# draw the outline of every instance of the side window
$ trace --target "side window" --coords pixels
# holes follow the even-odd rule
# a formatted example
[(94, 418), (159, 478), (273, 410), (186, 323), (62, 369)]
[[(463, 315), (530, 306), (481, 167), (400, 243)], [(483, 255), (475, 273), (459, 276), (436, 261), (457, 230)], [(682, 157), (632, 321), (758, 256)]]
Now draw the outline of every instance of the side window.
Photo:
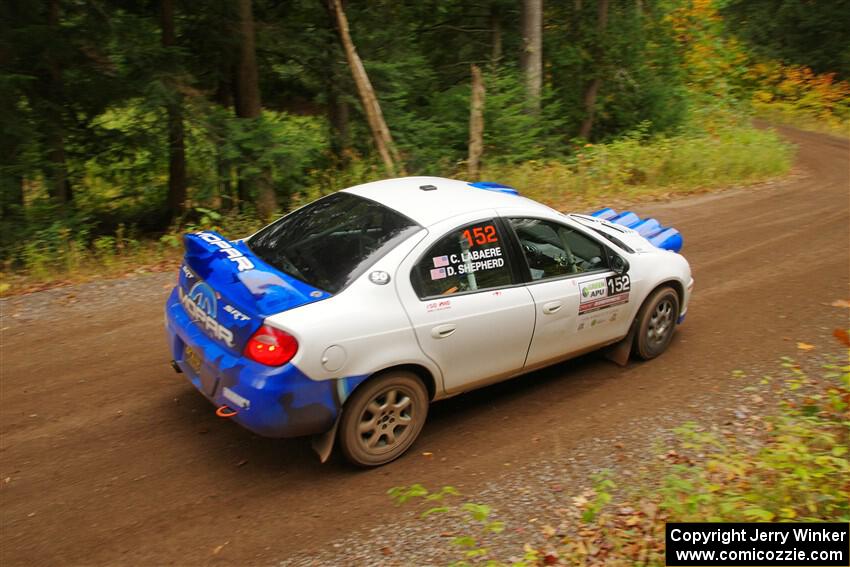
[(581, 233), (559, 223), (529, 218), (511, 218), (510, 222), (519, 240), (533, 281), (567, 275), (593, 271), (606, 268), (606, 256), (603, 248), (600, 244)]
[(412, 282), (416, 291), (420, 298), (480, 290), (510, 285), (512, 281), (511, 272), (501, 237), (493, 220), (476, 222), (451, 231), (430, 248), (413, 269)]

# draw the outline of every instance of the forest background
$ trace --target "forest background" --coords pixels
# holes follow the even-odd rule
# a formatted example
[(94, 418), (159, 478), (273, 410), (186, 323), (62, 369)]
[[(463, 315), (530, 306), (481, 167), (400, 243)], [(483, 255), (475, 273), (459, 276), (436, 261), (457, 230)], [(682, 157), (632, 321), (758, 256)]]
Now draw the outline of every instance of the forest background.
[(850, 130), (850, 0), (574, 0), (544, 3), (540, 0), (211, 0), (199, 3), (182, 0), (8, 0), (0, 9), (0, 294), (13, 293), (59, 282), (168, 267), (181, 249), (180, 233), (207, 227), (239, 238), (266, 221), (316, 197), (360, 182), (401, 175), (436, 175), (503, 182), (553, 206), (593, 209), (611, 202), (755, 182), (788, 173), (794, 153), (773, 131), (751, 127), (753, 117), (846, 136)]

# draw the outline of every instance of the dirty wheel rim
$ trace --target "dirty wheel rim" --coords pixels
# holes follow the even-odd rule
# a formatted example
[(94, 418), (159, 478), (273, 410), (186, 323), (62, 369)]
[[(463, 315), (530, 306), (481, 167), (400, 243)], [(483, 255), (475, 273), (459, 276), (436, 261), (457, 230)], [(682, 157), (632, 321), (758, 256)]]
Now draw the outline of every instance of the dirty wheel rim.
[(653, 310), (647, 329), (647, 337), (648, 341), (651, 345), (656, 346), (663, 344), (668, 338), (673, 328), (673, 323), (674, 311), (673, 302), (669, 299), (664, 299), (657, 304)]
[(377, 455), (393, 451), (397, 447), (403, 444), (412, 432), (417, 411), (413, 400), (413, 393), (404, 388), (394, 386), (386, 389), (376, 395), (365, 407), (358, 422), (358, 441), (363, 450), (370, 454)]

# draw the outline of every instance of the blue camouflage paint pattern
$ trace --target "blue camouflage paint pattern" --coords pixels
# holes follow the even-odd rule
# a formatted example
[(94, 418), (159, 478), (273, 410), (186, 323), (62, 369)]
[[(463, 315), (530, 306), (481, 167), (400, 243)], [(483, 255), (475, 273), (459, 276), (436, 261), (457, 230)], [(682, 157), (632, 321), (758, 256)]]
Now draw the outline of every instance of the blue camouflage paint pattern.
[(591, 213), (590, 216), (616, 224), (634, 229), (656, 247), (676, 252), (680, 251), (683, 245), (683, 239), (679, 231), (674, 228), (661, 226), (660, 222), (653, 218), (643, 219), (633, 212), (625, 211), (619, 214), (611, 208), (604, 208)]
[[(215, 233), (210, 233), (236, 250), (254, 266), (243, 271), (221, 248), (195, 234), (185, 236), (186, 254), (179, 284), (172, 292), (166, 304), (166, 323), (172, 356), (194, 386), (216, 406), (226, 405), (239, 411), (232, 419), (247, 429), (265, 437), (290, 437), (322, 433), (332, 427), (348, 394), (369, 376), (363, 375), (316, 381), (306, 375), (293, 363), (271, 368), (242, 356), (243, 346), (267, 316), (327, 298), (331, 295), (276, 270), (255, 256), (244, 243), (231, 243)], [(203, 323), (189, 314), (181, 301), (181, 290), (196, 305), (233, 333), (233, 345), (207, 329)], [(196, 373), (184, 358), (188, 346), (202, 359), (201, 371)], [(248, 400), (243, 408), (233, 400)], [(236, 395), (227, 397), (228, 390)]]

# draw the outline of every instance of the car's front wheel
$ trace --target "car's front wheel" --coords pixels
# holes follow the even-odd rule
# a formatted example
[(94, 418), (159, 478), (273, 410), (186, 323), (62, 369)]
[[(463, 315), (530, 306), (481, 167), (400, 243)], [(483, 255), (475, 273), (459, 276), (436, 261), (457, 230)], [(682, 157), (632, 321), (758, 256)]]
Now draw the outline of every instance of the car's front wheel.
[(427, 418), (429, 399), (426, 388), (418, 376), (411, 372), (399, 370), (387, 372), (367, 382), (355, 391), (344, 407), (339, 434), (340, 448), (348, 460), (357, 465), (366, 467), (383, 465), (402, 455), (413, 443), (418, 436)]
[(679, 298), (675, 290), (665, 285), (654, 291), (644, 303), (638, 316), (635, 348), (636, 354), (645, 360), (654, 358), (661, 354), (668, 346), (674, 333), (679, 313)]

